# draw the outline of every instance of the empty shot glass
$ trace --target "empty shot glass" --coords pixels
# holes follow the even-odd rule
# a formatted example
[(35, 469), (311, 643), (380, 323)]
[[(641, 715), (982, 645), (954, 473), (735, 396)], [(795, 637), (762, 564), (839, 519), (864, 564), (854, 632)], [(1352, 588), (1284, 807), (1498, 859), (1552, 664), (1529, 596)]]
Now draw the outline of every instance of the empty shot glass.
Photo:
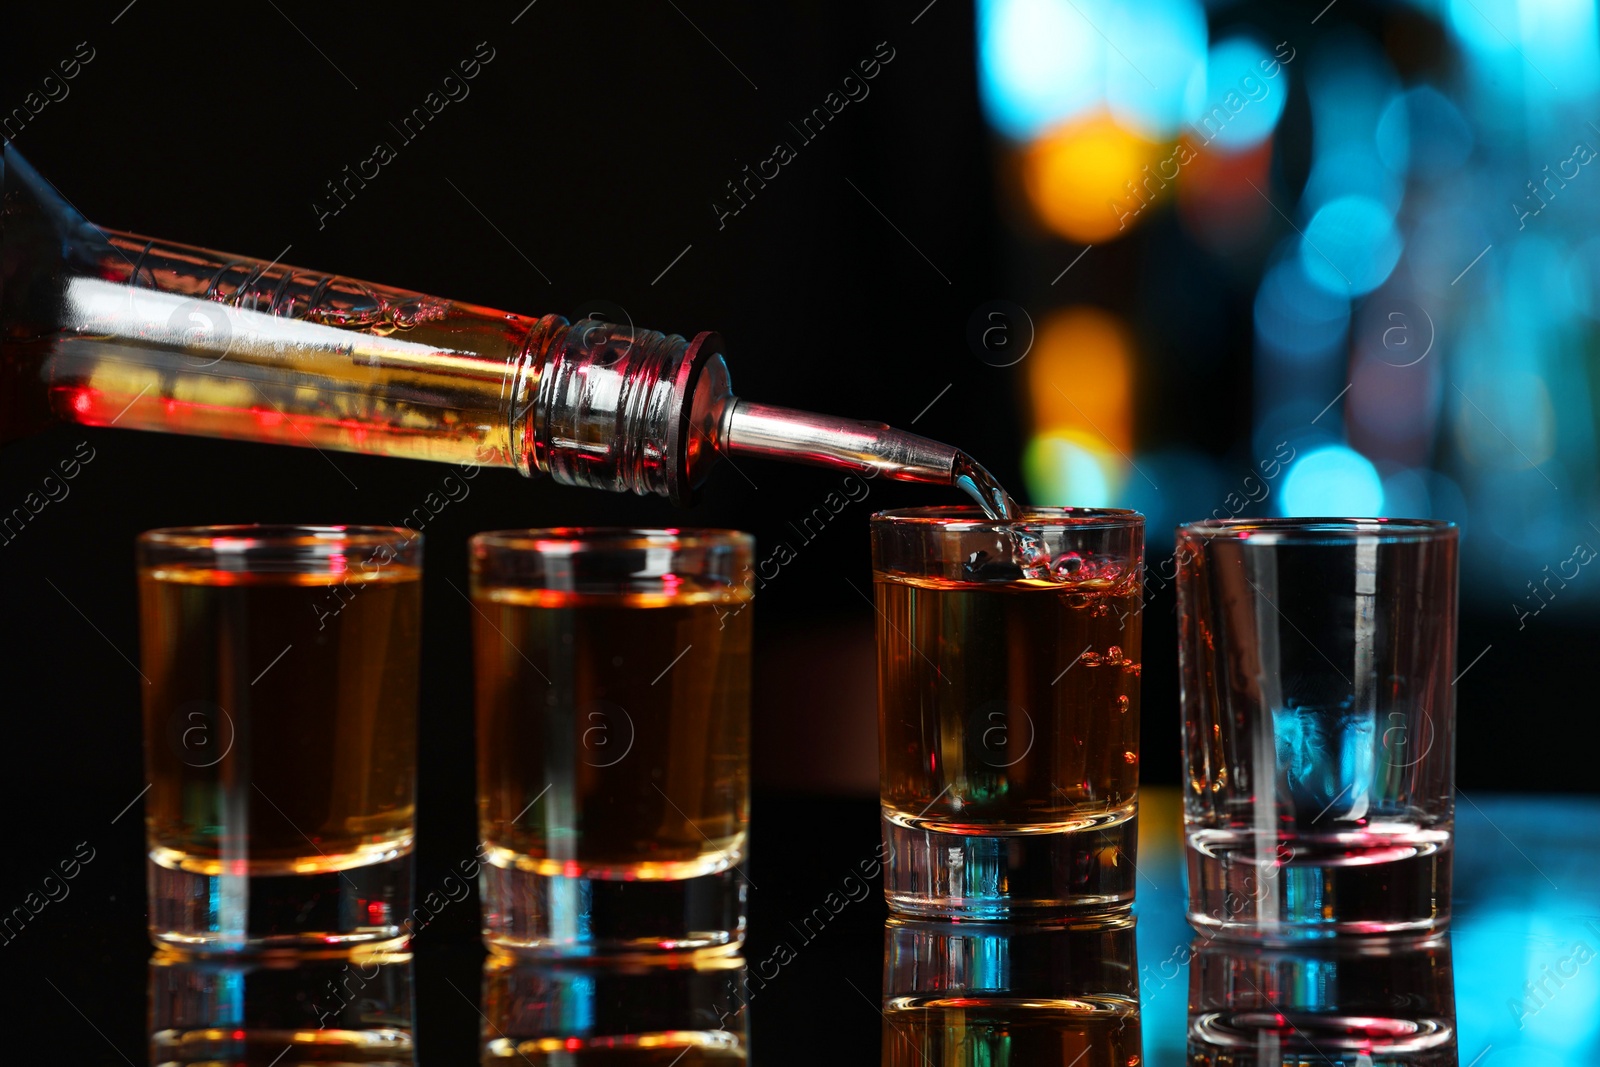
[(1130, 905), (1135, 890), (1143, 518), (1131, 510), (1032, 508), (1018, 521), (993, 521), (971, 506), (879, 512), (872, 521), (879, 688), (880, 802), (887, 859), (884, 888), (890, 909), (914, 915), (1006, 920), (1067, 908), (1104, 908)]
[(733, 952), (745, 937), (744, 881), (737, 867), (745, 854), (748, 811), (748, 732), (753, 538), (723, 530), (563, 529), (486, 532), (471, 539), (480, 825), (483, 842), (483, 934), (492, 947), (540, 954), (614, 956)]
[(1190, 948), (1188, 1063), (1208, 1067), (1352, 1067), (1367, 1064), (1389, 1067), (1455, 1067), (1459, 1064), (1451, 947), (1448, 935), (1381, 937), (1299, 942), (1292, 945), (1248, 944), (1201, 935)]
[(1449, 523), (1390, 519), (1238, 519), (1195, 523), (1179, 528), (1177, 558), (1186, 777), (1185, 814), (1189, 921), (1199, 929), (1223, 935), (1274, 939), (1431, 931), (1449, 922), (1454, 804), (1454, 678), (1457, 588), (1457, 529)]
[(145, 746), (150, 934), (156, 942), (200, 952), (379, 944), (404, 941), (403, 917), (410, 914), (422, 538), (405, 529), (349, 526), (214, 526), (149, 531), (138, 542)]

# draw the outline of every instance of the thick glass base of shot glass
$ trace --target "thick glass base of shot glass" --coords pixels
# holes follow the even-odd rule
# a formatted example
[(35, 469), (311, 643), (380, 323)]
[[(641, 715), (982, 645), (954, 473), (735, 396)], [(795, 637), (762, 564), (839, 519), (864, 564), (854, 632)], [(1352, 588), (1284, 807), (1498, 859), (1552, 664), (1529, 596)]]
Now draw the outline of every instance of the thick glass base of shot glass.
[(1202, 934), (1190, 947), (1188, 1063), (1227, 1067), (1305, 1067), (1310, 1064), (1381, 1064), (1387, 1067), (1456, 1067), (1459, 1063), (1452, 953), (1448, 936), (1357, 938), (1275, 945), (1208, 939)]
[(491, 850), (490, 861), (482, 867), (483, 937), (492, 949), (517, 955), (608, 958), (730, 955), (739, 951), (745, 939), (745, 878), (733, 867), (742, 857), (737, 854), (719, 857), (711, 872), (683, 878), (629, 877), (626, 870), (607, 870), (600, 876), (543, 874)]
[(889, 857), (884, 869), (885, 894), (890, 911), (918, 917), (947, 917), (984, 920), (1025, 919), (1072, 910), (1100, 912), (1126, 907), (1133, 902), (1136, 876), (1137, 813), (1130, 811), (1110, 821), (1075, 830), (1040, 832), (1021, 830), (992, 834), (954, 833), (932, 828), (932, 824), (907, 825), (885, 810), (881, 826)]
[(1263, 855), (1255, 834), (1244, 831), (1214, 830), (1189, 831), (1186, 850), (1190, 923), (1199, 931), (1225, 938), (1288, 942), (1352, 935), (1405, 935), (1443, 931), (1449, 924), (1453, 852), (1450, 832), (1416, 828), (1410, 832), (1298, 835)]
[(750, 999), (744, 961), (737, 956), (699, 957), (669, 965), (595, 965), (588, 960), (534, 959), (491, 951), (483, 966), (481, 1062), (525, 1067), (529, 1064), (633, 1064), (660, 1067), (747, 1062), (746, 1007)]
[(299, 951), (334, 947), (399, 948), (409, 937), (405, 924), (412, 912), (412, 861), (409, 841), (400, 850), (380, 851), (378, 861), (331, 870), (300, 873), (208, 874), (167, 865), (153, 852), (147, 864), (149, 934), (155, 943), (192, 953)]
[(412, 1016), (412, 963), (410, 953), (356, 948), (260, 955), (202, 956), (162, 949), (151, 959), (149, 970), (150, 1063), (166, 1067), (187, 1065), (246, 1064), (294, 1067), (304, 1064), (415, 1067)]

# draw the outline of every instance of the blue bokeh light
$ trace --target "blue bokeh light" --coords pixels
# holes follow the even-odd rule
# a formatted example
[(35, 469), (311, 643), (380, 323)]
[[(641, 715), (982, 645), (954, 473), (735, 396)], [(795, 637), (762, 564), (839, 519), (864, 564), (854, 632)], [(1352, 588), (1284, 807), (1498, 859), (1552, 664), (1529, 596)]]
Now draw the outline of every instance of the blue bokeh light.
[(1455, 105), (1433, 87), (1423, 85), (1396, 97), (1383, 112), (1374, 131), (1378, 155), (1388, 169), (1395, 174), (1410, 172), (1421, 178), (1432, 179), (1450, 174), (1465, 163), (1472, 150), (1474, 139), (1470, 126)]
[(1542, 0), (1537, 4), (1507, 0), (1447, 0), (1448, 20), (1459, 42), (1481, 62), (1500, 67), (1506, 81), (1520, 82), (1520, 90), (1529, 97), (1589, 97), (1600, 87), (1600, 50), (1597, 46), (1596, 10), (1593, 0)]
[(1382, 481), (1374, 465), (1362, 455), (1343, 445), (1329, 445), (1300, 456), (1289, 469), (1279, 501), (1282, 513), (1287, 516), (1373, 516), (1382, 514), (1384, 502)]
[[(979, 75), (981, 98), (990, 123), (1003, 134), (1019, 140), (1029, 139), (1085, 110), (1098, 105), (1103, 94), (1106, 58), (1103, 40), (1085, 20), (1096, 15), (1092, 9), (1081, 14), (1068, 0), (980, 0), (978, 7)], [(1085, 7), (1094, 7), (1085, 0), (1079, 0)]]
[[(1211, 49), (1206, 62), (1204, 85), (1199, 93), (1191, 91), (1190, 100), (1196, 132), (1223, 152), (1238, 152), (1258, 144), (1272, 133), (1283, 113), (1289, 93), (1289, 74), (1267, 49), (1251, 38), (1237, 37), (1221, 42)], [(1270, 77), (1265, 73), (1269, 69), (1276, 72)]]
[[(1137, 469), (1127, 480), (1116, 500), (1117, 505), (1134, 509), (1146, 516), (1146, 551), (1165, 554), (1174, 548), (1174, 529), (1180, 523), (1211, 516), (1222, 517), (1237, 513), (1227, 506), (1229, 492), (1241, 493), (1224, 480), (1234, 474), (1205, 454), (1186, 448), (1138, 455), (1134, 461)], [(1237, 480), (1242, 482), (1251, 473), (1246, 467), (1237, 471)], [(1261, 494), (1248, 489), (1241, 492), (1253, 498)]]
[(1301, 249), (1301, 261), (1308, 276), (1318, 285), (1332, 293), (1352, 296), (1370, 293), (1386, 280), (1398, 262), (1402, 245), (1392, 214), (1384, 205), (1368, 196), (1352, 195), (1333, 200), (1317, 211), (1305, 228)]
[(1297, 255), (1283, 259), (1268, 270), (1258, 290), (1254, 306), (1254, 322), (1258, 341), (1270, 352), (1299, 360), (1328, 355), (1342, 348), (1350, 323), (1350, 300), (1345, 296), (1314, 283)]
[(1208, 35), (1205, 11), (1195, 0), (1147, 0), (1139, 5), (1113, 4), (1106, 9), (1105, 35), (1120, 44), (1105, 59), (1105, 88), (1110, 110), (1120, 124), (1155, 139), (1172, 137), (1187, 116), (1185, 106), (1190, 84), (1204, 73)]

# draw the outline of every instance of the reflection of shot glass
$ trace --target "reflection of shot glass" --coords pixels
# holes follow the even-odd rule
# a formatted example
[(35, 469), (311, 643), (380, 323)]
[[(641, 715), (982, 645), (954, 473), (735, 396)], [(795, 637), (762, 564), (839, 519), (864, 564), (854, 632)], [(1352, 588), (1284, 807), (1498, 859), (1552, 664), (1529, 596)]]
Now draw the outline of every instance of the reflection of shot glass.
[[(1057, 909), (1126, 906), (1134, 897), (1142, 586), (1143, 517), (1130, 511), (1055, 508), (1030, 510), (1020, 522), (991, 522), (973, 507), (886, 511), (872, 518), (879, 680), (880, 782), (883, 834), (889, 850), (884, 886), (890, 909), (917, 915), (1002, 919)], [(1029, 577), (1016, 560), (1029, 560)]]
[(1125, 914), (1068, 921), (1009, 923), (932, 922), (891, 918), (885, 930), (883, 1067), (939, 1065), (1017, 1064), (1032, 1067), (1125, 1067), (1142, 1062), (1139, 989), (1134, 920)]
[(1180, 528), (1178, 540), (1180, 639), (1188, 789), (1185, 808), (1190, 920), (1197, 928), (1234, 936), (1292, 938), (1441, 929), (1449, 920), (1453, 823), (1454, 704), (1457, 532), (1449, 523), (1374, 518), (1203, 521)]
[(659, 1065), (663, 1067), (744, 1063), (747, 1059), (746, 965), (743, 959), (734, 955), (704, 956), (674, 965), (529, 960), (491, 951), (483, 967), (482, 1064), (544, 1065), (611, 1064)]
[(150, 531), (138, 543), (146, 754), (150, 790), (146, 799), (151, 937), (159, 942), (201, 951), (399, 942), (410, 903), (422, 537), (404, 529), (368, 527), (230, 526)]
[(1257, 945), (1197, 938), (1191, 955), (1188, 1060), (1193, 1064), (1296, 1067), (1380, 1064), (1396, 1067), (1454, 1067), (1458, 1064), (1451, 946), (1446, 935), (1304, 942), (1292, 947)]
[(754, 541), (732, 531), (552, 529), (479, 534), (472, 541), (480, 827), (487, 861), (483, 876), (485, 938), (494, 946), (543, 954), (600, 955), (734, 951), (744, 937), (744, 886), (736, 867), (744, 856), (748, 807), (748, 716), (751, 624), (749, 571)]
[(162, 1065), (269, 1064), (278, 1067), (336, 1063), (408, 1067), (415, 1063), (412, 1018), (412, 966), (410, 953), (372, 951), (194, 957), (163, 950), (151, 959), (149, 973), (150, 1063)]

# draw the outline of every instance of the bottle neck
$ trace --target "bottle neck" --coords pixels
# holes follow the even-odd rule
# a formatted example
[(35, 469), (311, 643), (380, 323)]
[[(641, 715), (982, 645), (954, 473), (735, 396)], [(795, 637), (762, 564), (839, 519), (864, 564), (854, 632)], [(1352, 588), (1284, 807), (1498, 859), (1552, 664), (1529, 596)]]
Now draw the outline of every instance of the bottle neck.
[(722, 453), (880, 472), (894, 479), (952, 484), (956, 450), (879, 424), (826, 417), (736, 399), (716, 334), (685, 338), (595, 321), (519, 315), (259, 259), (235, 256), (90, 225), (7, 144), (0, 159), (0, 383), (5, 436), (16, 436), (47, 415), (78, 423), (423, 459), (469, 466), (506, 466), (568, 484), (689, 500)]

